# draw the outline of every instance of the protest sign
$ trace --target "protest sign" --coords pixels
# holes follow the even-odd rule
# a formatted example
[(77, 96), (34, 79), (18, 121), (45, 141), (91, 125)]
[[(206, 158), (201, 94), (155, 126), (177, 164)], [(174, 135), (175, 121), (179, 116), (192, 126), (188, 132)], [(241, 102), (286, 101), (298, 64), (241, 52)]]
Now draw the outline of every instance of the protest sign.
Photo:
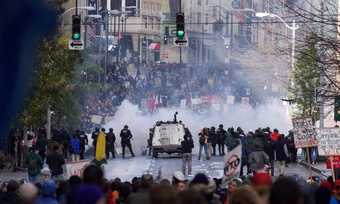
[(224, 159), (225, 164), (224, 171), (224, 175), (227, 179), (231, 179), (235, 177), (239, 177), (241, 168), (241, 158), (242, 148), (241, 144), (240, 144), (226, 155)]
[(293, 118), (292, 120), (293, 124), (294, 138), (295, 147), (297, 148), (301, 148), (317, 146), (318, 145), (317, 134), (316, 130), (313, 124), (312, 118), (308, 117), (304, 118)]
[(324, 129), (320, 129), (316, 132), (318, 132), (317, 136), (318, 142), (318, 147), (319, 155), (325, 156), (329, 156), (340, 155), (340, 128), (322, 128)]
[(80, 160), (82, 161), (73, 162), (69, 162), (64, 165), (64, 177), (65, 179), (69, 179), (71, 176), (75, 175), (81, 177), (84, 170), (90, 163), (90, 161), (88, 160)]

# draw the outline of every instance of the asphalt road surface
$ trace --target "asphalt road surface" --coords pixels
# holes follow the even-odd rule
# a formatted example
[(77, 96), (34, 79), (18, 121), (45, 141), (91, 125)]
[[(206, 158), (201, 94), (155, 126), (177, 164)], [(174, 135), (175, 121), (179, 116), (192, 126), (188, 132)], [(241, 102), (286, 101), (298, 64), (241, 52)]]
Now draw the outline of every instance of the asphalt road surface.
[[(136, 176), (140, 176), (145, 173), (150, 173), (156, 177), (161, 174), (161, 177), (171, 179), (173, 172), (177, 171), (182, 169), (182, 162), (181, 158), (175, 157), (164, 156), (157, 159), (153, 159), (149, 157), (142, 156), (133, 158), (109, 160), (107, 165), (105, 165), (105, 174), (106, 178), (111, 179), (118, 177), (124, 180), (129, 180)], [(210, 178), (221, 178), (223, 174), (224, 163), (223, 162), (223, 157), (214, 157), (210, 160), (198, 160), (197, 155), (193, 155), (192, 175), (194, 175), (197, 173), (203, 173), (207, 174)], [(298, 164), (289, 164), (286, 170), (285, 175), (298, 175), (304, 178), (308, 178), (311, 174), (316, 175), (304, 167)], [(246, 171), (246, 167), (244, 170)]]
[[(105, 177), (108, 179), (113, 179), (117, 177), (121, 178), (124, 181), (130, 180), (136, 176), (140, 176), (145, 173), (149, 173), (156, 177), (160, 175), (162, 178), (166, 178), (171, 179), (173, 172), (177, 171), (182, 169), (182, 162), (181, 158), (177, 157), (170, 157), (165, 155), (160, 158), (156, 159), (146, 156), (139, 156), (132, 158), (128, 158), (124, 159), (120, 158), (108, 160), (108, 164), (105, 165)], [(193, 159), (192, 174), (194, 175), (197, 173), (206, 173), (209, 177), (214, 178), (221, 178), (223, 174), (223, 170), (224, 166), (223, 161), (223, 157), (214, 157), (210, 160), (198, 160), (197, 155), (193, 155)], [(312, 174), (316, 175), (315, 173), (311, 173), (308, 169), (298, 164), (289, 164), (285, 174), (288, 175), (298, 175), (304, 178), (306, 178)], [(21, 172), (0, 171), (0, 181), (7, 181), (11, 179), (27, 179), (27, 173)]]

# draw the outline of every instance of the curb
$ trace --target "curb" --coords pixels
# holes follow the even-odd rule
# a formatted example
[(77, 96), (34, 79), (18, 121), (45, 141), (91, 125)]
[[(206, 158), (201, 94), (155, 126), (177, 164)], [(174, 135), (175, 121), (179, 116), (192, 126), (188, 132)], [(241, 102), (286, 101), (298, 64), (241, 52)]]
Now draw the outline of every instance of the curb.
[(303, 161), (299, 161), (298, 163), (303, 166), (307, 169), (310, 169), (314, 172), (321, 175), (322, 176), (326, 178), (329, 176), (322, 170), (313, 166), (313, 165), (306, 163), (308, 162)]

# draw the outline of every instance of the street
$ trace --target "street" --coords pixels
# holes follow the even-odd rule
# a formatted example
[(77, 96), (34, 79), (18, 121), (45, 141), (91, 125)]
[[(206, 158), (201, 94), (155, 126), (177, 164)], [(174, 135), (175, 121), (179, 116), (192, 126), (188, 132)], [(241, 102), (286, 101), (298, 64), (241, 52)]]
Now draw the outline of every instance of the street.
[[(105, 177), (109, 179), (113, 179), (117, 177), (121, 178), (123, 180), (130, 180), (136, 176), (140, 176), (145, 173), (149, 173), (156, 177), (161, 173), (161, 177), (164, 178), (171, 179), (174, 172), (182, 169), (182, 161), (180, 158), (172, 157), (163, 157), (156, 159), (152, 159), (149, 157), (139, 156), (139, 157), (124, 159), (117, 159), (109, 160), (107, 165), (105, 165)], [(206, 173), (209, 177), (214, 178), (221, 178), (223, 175), (223, 170), (224, 166), (223, 162), (222, 157), (213, 157), (210, 161), (204, 160), (198, 160), (196, 155), (193, 156), (192, 176), (198, 173)], [(292, 176), (297, 175), (306, 179), (311, 175), (316, 175), (315, 173), (311, 172), (304, 167), (298, 164), (289, 164), (286, 170), (286, 175)]]

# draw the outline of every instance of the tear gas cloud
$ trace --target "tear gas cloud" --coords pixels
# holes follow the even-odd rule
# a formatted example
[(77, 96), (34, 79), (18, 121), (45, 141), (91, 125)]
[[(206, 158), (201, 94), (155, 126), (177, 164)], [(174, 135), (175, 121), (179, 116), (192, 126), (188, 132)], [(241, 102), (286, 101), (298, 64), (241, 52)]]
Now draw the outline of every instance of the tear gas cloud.
[(232, 109), (227, 112), (222, 111), (212, 111), (205, 113), (198, 114), (188, 109), (172, 108), (161, 108), (157, 113), (151, 114), (142, 114), (137, 105), (132, 104), (128, 100), (124, 100), (118, 109), (113, 119), (104, 126), (106, 129), (113, 128), (118, 140), (118, 145), (120, 142), (119, 134), (124, 125), (128, 125), (134, 137), (132, 144), (136, 152), (140, 153), (141, 150), (147, 146), (147, 140), (149, 136), (149, 129), (154, 126), (156, 121), (166, 121), (173, 120), (174, 113), (177, 111), (179, 113), (177, 118), (182, 121), (191, 132), (196, 144), (198, 141), (198, 132), (204, 127), (209, 127), (213, 126), (218, 127), (219, 124), (223, 124), (225, 128), (231, 127), (235, 128), (239, 126), (246, 132), (250, 130), (254, 130), (259, 127), (269, 127), (272, 129), (276, 128), (285, 135), (291, 127), (290, 119), (288, 115), (288, 109), (287, 105), (283, 105), (280, 100), (272, 100), (255, 108), (242, 105), (234, 105)]

